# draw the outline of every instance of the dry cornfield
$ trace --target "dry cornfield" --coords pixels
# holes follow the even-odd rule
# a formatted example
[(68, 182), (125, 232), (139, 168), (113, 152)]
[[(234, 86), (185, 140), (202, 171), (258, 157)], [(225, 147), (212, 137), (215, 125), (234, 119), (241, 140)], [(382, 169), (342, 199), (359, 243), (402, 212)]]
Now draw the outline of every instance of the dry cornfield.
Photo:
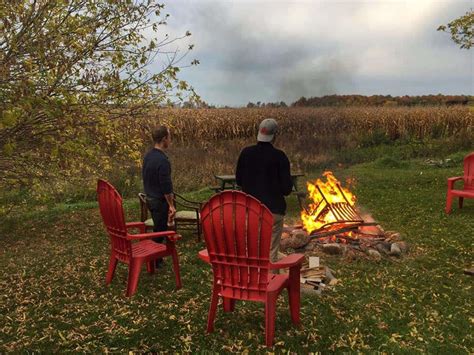
[(158, 121), (173, 127), (173, 133), (181, 142), (185, 142), (189, 139), (196, 139), (208, 141), (253, 137), (260, 121), (265, 118), (272, 117), (279, 122), (281, 135), (296, 136), (306, 135), (311, 132), (315, 137), (326, 135), (331, 135), (343, 132), (352, 136), (359, 137), (375, 131), (386, 134), (391, 139), (406, 137), (421, 139), (432, 137), (448, 137), (464, 131), (472, 131), (474, 127), (474, 117), (472, 109), (468, 107), (457, 106), (457, 107), (360, 107), (334, 108), (330, 107), (318, 108), (263, 108), (249, 109), (245, 108), (235, 109), (168, 109), (158, 110), (152, 115), (145, 119), (150, 127)]
[[(149, 145), (149, 129), (158, 124), (171, 126), (174, 143), (169, 153), (172, 160), (175, 184), (181, 191), (214, 184), (213, 174), (233, 173), (239, 152), (246, 145), (254, 143), (259, 122), (264, 118), (273, 117), (279, 122), (279, 135), (277, 139), (276, 146), (284, 150), (290, 158), (293, 170), (305, 171), (328, 164), (336, 163), (342, 154), (356, 155), (359, 148), (374, 147), (384, 143), (389, 144), (404, 142), (451, 141), (451, 148), (445, 148), (445, 152), (452, 152), (473, 144), (474, 134), (474, 111), (469, 107), (394, 107), (292, 108), (188, 109), (161, 109), (146, 117), (141, 119), (139, 125), (132, 123), (135, 127), (140, 126), (143, 142), (143, 152)], [(429, 149), (425, 147), (426, 151), (412, 154), (417, 155), (430, 154)], [(347, 162), (364, 160), (362, 158), (353, 158), (349, 156)], [(463, 142), (464, 147), (457, 147), (458, 142)]]

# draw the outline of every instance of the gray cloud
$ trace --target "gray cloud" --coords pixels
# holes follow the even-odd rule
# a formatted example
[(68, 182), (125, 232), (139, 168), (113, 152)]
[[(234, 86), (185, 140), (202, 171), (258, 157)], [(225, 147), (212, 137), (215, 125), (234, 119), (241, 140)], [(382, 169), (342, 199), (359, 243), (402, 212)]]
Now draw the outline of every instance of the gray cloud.
[(182, 77), (190, 82), (207, 102), (222, 105), (244, 105), (249, 101), (293, 101), (302, 96), (316, 96), (335, 93), (344, 94), (390, 94), (394, 95), (436, 93), (473, 94), (472, 52), (462, 51), (453, 44), (448, 35), (436, 31), (437, 26), (465, 13), (471, 5), (471, 1), (426, 1), (420, 0), (347, 2), (325, 1), (192, 1), (177, 0), (167, 4), (167, 11), (171, 13), (170, 28), (172, 33), (182, 33), (188, 29), (193, 33), (191, 40), (197, 46), (193, 56), (200, 59), (202, 65), (184, 71)]
[(345, 58), (334, 56), (319, 56), (316, 62), (309, 63), (300, 66), (296, 68), (292, 68), (283, 74), (277, 95), (287, 101), (292, 101), (302, 96), (318, 96), (330, 94), (337, 94), (343, 88), (350, 88), (352, 85), (352, 74), (354, 70), (354, 65)]

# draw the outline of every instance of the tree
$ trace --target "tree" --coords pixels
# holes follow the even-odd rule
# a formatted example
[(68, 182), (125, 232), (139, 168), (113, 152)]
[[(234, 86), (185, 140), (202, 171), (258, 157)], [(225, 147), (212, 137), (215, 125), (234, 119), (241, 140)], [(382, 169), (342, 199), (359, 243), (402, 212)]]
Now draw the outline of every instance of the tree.
[[(192, 87), (178, 78), (181, 63), (193, 45), (182, 52), (175, 47), (180, 39), (190, 36), (189, 31), (177, 38), (171, 38), (160, 31), (165, 25), (169, 15), (161, 15), (165, 6), (153, 0), (131, 1), (109, 0), (0, 0), (0, 186), (22, 185), (29, 187), (35, 183), (61, 174), (71, 179), (81, 173), (90, 173), (111, 169), (110, 156), (130, 157), (138, 162), (140, 156), (138, 142), (129, 139), (129, 127), (125, 127), (124, 120), (168, 102), (196, 96)], [(149, 66), (152, 62), (158, 69), (155, 73), (150, 73)], [(194, 60), (188, 65), (197, 65), (198, 61)]]
[(466, 12), (466, 14), (452, 21), (446, 25), (442, 25), (438, 27), (437, 31), (443, 31), (451, 34), (452, 39), (456, 44), (460, 45), (460, 49), (470, 49), (474, 44), (474, 11), (470, 11)]

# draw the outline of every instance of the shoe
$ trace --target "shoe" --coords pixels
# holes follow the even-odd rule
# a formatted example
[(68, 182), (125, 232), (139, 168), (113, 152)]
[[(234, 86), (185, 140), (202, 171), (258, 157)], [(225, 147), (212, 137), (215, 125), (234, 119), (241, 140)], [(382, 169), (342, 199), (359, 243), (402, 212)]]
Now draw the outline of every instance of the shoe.
[(160, 259), (156, 259), (155, 262), (155, 268), (163, 268), (164, 266), (164, 262), (163, 258), (158, 258)]

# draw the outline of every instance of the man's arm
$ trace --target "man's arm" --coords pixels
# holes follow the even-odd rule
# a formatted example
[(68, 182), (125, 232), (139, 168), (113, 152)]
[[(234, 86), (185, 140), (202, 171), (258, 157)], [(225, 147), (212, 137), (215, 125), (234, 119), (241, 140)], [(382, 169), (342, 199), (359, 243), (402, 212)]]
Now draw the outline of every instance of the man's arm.
[(173, 218), (176, 212), (174, 203), (174, 199), (173, 188), (171, 177), (171, 168), (170, 164), (168, 160), (164, 160), (163, 164), (160, 166), (159, 173), (159, 177), (160, 187), (169, 206), (169, 213)]
[(241, 187), (242, 187), (244, 171), (244, 151), (241, 151), (241, 152), (238, 159), (235, 175), (236, 175), (236, 184)]
[(280, 185), (280, 190), (284, 196), (286, 196), (290, 194), (293, 188), (293, 182), (291, 176), (290, 163), (285, 153), (282, 152), (282, 155), (280, 159), (279, 169)]

